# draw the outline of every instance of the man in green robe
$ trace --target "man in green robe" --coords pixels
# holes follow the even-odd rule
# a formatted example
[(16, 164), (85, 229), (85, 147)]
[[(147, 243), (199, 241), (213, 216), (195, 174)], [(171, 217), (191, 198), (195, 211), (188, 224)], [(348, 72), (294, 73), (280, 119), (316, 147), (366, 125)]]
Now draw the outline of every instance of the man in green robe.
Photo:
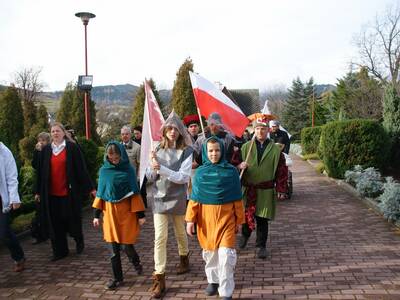
[(288, 174), (285, 165), (285, 159), (278, 146), (268, 138), (268, 120), (264, 119), (258, 119), (254, 121), (254, 138), (250, 141), (244, 144), (241, 149), (241, 159), (249, 158), (239, 164), (238, 168), (244, 171), (242, 179), (244, 198), (246, 210), (245, 211), (246, 223), (242, 228), (242, 236), (239, 243), (241, 249), (245, 248), (252, 231), (256, 228), (256, 245), (259, 249), (257, 254), (258, 258), (265, 259), (267, 256), (266, 246), (268, 234), (268, 222), (274, 219), (276, 208), (276, 199), (284, 199), (286, 195)]

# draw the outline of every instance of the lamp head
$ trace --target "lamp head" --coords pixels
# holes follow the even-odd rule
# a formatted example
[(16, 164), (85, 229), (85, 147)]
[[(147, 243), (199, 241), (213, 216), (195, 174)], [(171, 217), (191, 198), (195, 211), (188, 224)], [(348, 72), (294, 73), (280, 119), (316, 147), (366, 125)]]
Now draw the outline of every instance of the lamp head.
[(80, 18), (85, 26), (86, 25), (87, 25), (90, 19), (96, 17), (95, 14), (87, 12), (79, 12), (75, 14), (75, 16)]

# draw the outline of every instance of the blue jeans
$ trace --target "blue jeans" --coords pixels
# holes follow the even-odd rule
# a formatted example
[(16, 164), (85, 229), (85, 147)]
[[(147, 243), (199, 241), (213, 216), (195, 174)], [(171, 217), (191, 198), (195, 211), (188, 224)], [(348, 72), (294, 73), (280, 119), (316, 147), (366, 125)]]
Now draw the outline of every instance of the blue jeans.
[(11, 254), (12, 259), (17, 262), (21, 261), (24, 257), (24, 253), (16, 237), (11, 228), (10, 223), (10, 217), (8, 213), (4, 214), (0, 208), (0, 241), (4, 242), (4, 243), (8, 248)]

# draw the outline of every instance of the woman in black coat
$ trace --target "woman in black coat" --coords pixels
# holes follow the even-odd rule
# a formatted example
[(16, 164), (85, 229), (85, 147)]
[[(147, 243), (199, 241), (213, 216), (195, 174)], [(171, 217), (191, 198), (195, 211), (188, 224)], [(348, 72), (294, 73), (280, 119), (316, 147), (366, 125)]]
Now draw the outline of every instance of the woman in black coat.
[(76, 245), (76, 251), (79, 255), (84, 249), (84, 242), (82, 230), (82, 220), (81, 213), (83, 200), (90, 193), (95, 196), (95, 189), (93, 184), (90, 179), (83, 156), (78, 146), (73, 142), (67, 140), (66, 132), (62, 124), (58, 123), (54, 123), (51, 127), (51, 131), (52, 143), (43, 148), (40, 155), (40, 168), (37, 173), (36, 198), (40, 201), (41, 207), (41, 217), (43, 233), (46, 237), (47, 233), (51, 239), (53, 254), (52, 262), (66, 257), (69, 253), (67, 237), (67, 233), (74, 238)]

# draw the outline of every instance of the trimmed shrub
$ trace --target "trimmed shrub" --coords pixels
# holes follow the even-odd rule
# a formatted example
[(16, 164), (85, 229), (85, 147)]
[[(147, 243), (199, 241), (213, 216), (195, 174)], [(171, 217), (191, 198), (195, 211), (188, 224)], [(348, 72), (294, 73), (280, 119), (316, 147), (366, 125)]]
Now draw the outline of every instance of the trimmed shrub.
[(317, 151), (320, 140), (321, 130), (322, 132), (322, 126), (318, 126), (314, 127), (307, 127), (302, 129), (301, 132), (301, 143), (303, 151), (302, 155), (307, 154), (316, 153)]
[(37, 138), (34, 136), (30, 135), (25, 137), (19, 141), (20, 157), (22, 163), (26, 164), (30, 164), (33, 158), (33, 157), (35, 146), (37, 142)]
[(388, 136), (381, 124), (373, 120), (368, 120), (354, 119), (356, 120), (337, 121), (331, 122), (323, 126), (320, 142), (320, 149), (326, 170), (331, 177), (338, 178), (343, 178), (346, 170), (350, 170), (354, 165), (360, 165), (364, 168), (373, 167), (381, 169), (387, 163), (390, 145)]
[(32, 212), (25, 214), (21, 214), (12, 221), (11, 226), (13, 230), (17, 233), (22, 232), (30, 227), (33, 217), (34, 219), (35, 213), (36, 212)]
[(36, 178), (35, 171), (29, 164), (25, 164), (19, 171), (19, 192), (21, 199), (22, 204), (20, 208), (14, 212), (16, 213), (11, 216), (16, 216), (22, 214), (28, 213), (34, 210), (35, 208), (34, 191), (34, 187)]

